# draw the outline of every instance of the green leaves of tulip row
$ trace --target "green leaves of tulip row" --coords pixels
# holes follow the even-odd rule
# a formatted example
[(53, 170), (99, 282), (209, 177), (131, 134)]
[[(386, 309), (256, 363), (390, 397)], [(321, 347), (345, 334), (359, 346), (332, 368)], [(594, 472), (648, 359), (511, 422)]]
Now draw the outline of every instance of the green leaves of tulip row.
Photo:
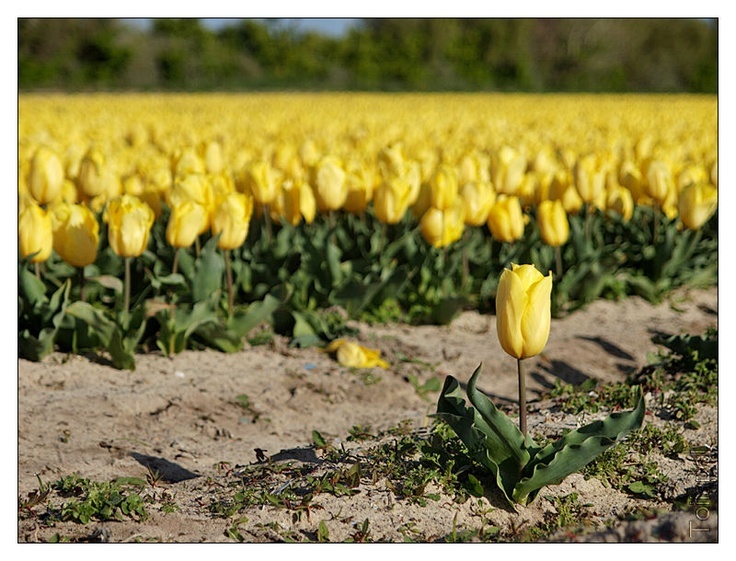
[(603, 420), (595, 422), (568, 433), (560, 439), (542, 448), (537, 445), (531, 437), (523, 435), (510, 418), (496, 408), (490, 400), (477, 389), (477, 379), (481, 370), (480, 365), (472, 375), (467, 386), (467, 396), (472, 406), (466, 406), (459, 383), (453, 376), (447, 376), (438, 401), (437, 416), (447, 422), (467, 447), (470, 457), (489, 470), (510, 505), (528, 503), (534, 500), (540, 489), (548, 485), (560, 484), (568, 475), (579, 470), (603, 452), (618, 442), (630, 431), (641, 427), (644, 418), (645, 404), (640, 389), (635, 387), (636, 404), (633, 410), (614, 413)]

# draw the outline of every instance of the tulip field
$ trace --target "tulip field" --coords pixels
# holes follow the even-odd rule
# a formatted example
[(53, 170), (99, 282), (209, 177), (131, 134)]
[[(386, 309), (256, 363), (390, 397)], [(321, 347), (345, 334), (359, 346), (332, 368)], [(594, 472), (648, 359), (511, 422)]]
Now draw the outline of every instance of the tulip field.
[(552, 278), (552, 315), (566, 316), (600, 298), (622, 299), (634, 294), (656, 303), (680, 286), (713, 286), (717, 279), (717, 198), (718, 176), (717, 101), (716, 96), (620, 95), (263, 93), (259, 94), (23, 94), (19, 96), (18, 179), (19, 356), (36, 361), (55, 351), (105, 354), (118, 369), (135, 369), (135, 353), (154, 351), (172, 356), (186, 349), (208, 348), (234, 353), (267, 330), (288, 336), (293, 345), (327, 347), (349, 333), (348, 317), (365, 321), (447, 324), (464, 308), (493, 313), (500, 272), (514, 264), (531, 264)]

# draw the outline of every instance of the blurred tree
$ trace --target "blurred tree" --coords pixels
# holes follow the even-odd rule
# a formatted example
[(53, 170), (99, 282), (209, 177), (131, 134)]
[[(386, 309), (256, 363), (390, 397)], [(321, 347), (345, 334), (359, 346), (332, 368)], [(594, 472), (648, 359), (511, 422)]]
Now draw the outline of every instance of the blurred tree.
[(24, 89), (41, 88), (119, 88), (208, 90), (270, 88), (446, 91), (451, 90), (583, 91), (651, 91), (718, 92), (718, 20), (682, 19), (598, 19), (368, 18), (339, 38), (326, 37), (314, 32), (305, 32), (281, 20), (239, 20), (215, 32), (203, 26), (199, 19), (156, 19), (149, 30), (136, 29), (112, 19), (23, 19), (18, 20), (19, 88)]

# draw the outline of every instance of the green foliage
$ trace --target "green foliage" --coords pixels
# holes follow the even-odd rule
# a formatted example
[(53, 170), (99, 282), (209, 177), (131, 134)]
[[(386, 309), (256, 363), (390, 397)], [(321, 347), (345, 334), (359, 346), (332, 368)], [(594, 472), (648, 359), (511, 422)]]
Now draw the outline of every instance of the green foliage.
[(156, 19), (149, 31), (112, 19), (22, 19), (18, 20), (20, 89), (37, 88), (74, 89), (217, 90), (272, 88), (397, 91), (401, 90), (586, 91), (677, 91), (717, 93), (718, 29), (715, 20), (677, 18), (623, 19), (374, 18), (362, 20), (342, 38), (327, 37), (314, 32), (304, 32), (276, 20), (232, 20), (232, 24), (214, 32), (195, 19)]
[(62, 496), (68, 498), (60, 508), (59, 517), (61, 521), (73, 521), (86, 524), (93, 520), (103, 521), (112, 520), (122, 520), (126, 518), (145, 519), (148, 515), (143, 498), (139, 495), (140, 485), (136, 482), (131, 483), (124, 481), (96, 482), (72, 474), (52, 484), (52, 489), (56, 491)]
[(459, 384), (454, 377), (448, 376), (438, 401), (437, 416), (448, 423), (468, 448), (470, 456), (490, 472), (510, 505), (527, 503), (533, 501), (540, 489), (548, 485), (558, 484), (570, 474), (579, 470), (617, 442), (627, 433), (641, 426), (644, 418), (645, 406), (640, 388), (635, 388), (636, 402), (634, 409), (627, 412), (612, 413), (602, 421), (596, 421), (566, 434), (559, 440), (541, 447), (529, 436), (524, 437), (511, 419), (497, 409), (490, 400), (477, 390), (476, 383), (481, 367), (479, 366), (470, 378), (467, 387), (467, 394), (472, 406), (466, 407)]

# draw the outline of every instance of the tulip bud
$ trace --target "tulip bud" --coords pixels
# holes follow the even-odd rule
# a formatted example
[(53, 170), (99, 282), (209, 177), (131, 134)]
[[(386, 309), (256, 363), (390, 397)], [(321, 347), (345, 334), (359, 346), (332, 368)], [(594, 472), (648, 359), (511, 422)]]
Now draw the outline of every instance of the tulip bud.
[(625, 187), (619, 185), (610, 189), (607, 196), (606, 205), (606, 209), (618, 213), (624, 222), (628, 222), (633, 214), (634, 204), (633, 197), (630, 190)]
[(97, 148), (90, 148), (81, 160), (77, 178), (78, 184), (83, 194), (90, 198), (95, 197), (103, 193), (104, 185), (102, 179), (105, 163), (104, 155)]
[(275, 201), (272, 211), (276, 213), (276, 218), (280, 217), (294, 226), (298, 225), (303, 219), (310, 224), (314, 219), (316, 212), (314, 196), (309, 185), (302, 180), (286, 180), (283, 185)]
[(539, 204), (537, 208), (537, 221), (542, 241), (546, 244), (552, 247), (562, 246), (567, 240), (569, 236), (569, 223), (567, 215), (561, 201), (557, 200), (554, 201), (548, 200)]
[(646, 194), (656, 201), (660, 206), (664, 206), (665, 202), (670, 194), (674, 191), (674, 178), (669, 165), (664, 160), (652, 160), (647, 167), (646, 176)]
[(446, 165), (440, 165), (437, 169), (430, 180), (429, 184), (430, 192), (429, 202), (430, 206), (440, 210), (445, 210), (455, 205), (458, 194), (458, 186), (457, 177), (454, 169)]
[(525, 156), (510, 146), (503, 146), (493, 155), (492, 162), (492, 181), (498, 194), (515, 195), (521, 183), (527, 168), (527, 161)]
[(403, 177), (396, 177), (381, 184), (377, 188), (374, 194), (373, 202), (375, 214), (379, 221), (385, 224), (395, 224), (399, 222), (408, 210), (411, 192), (411, 188), (407, 180)]
[(365, 211), (366, 207), (373, 197), (373, 176), (369, 167), (359, 162), (355, 162), (349, 167), (346, 179), (346, 183), (348, 192), (343, 208), (346, 211), (355, 214), (360, 214)]
[(549, 336), (551, 321), (551, 303), (552, 273), (545, 277), (532, 265), (521, 265), (513, 264), (511, 269), (504, 269), (500, 278), (496, 298), (497, 331), (500, 343), (505, 352), (517, 359), (524, 359), (537, 355), (544, 349)]
[(208, 223), (207, 210), (201, 205), (191, 201), (185, 201), (172, 208), (166, 231), (166, 237), (167, 241), (172, 247), (181, 248), (188, 247), (192, 245), (202, 230), (203, 226)]
[(96, 258), (99, 241), (99, 224), (95, 216), (88, 207), (77, 204), (60, 203), (53, 208), (52, 216), (53, 224), (53, 247), (63, 260), (75, 267), (84, 267), (94, 262)]
[(315, 169), (315, 195), (318, 208), (322, 211), (336, 210), (342, 207), (347, 197), (348, 193), (346, 182), (346, 174), (339, 159), (332, 156), (326, 156), (320, 160)]
[(489, 212), (496, 200), (496, 194), (490, 182), (486, 181), (478, 181), (465, 183), (460, 190), (460, 195), (464, 205), (465, 211), (465, 223), (472, 226), (481, 226), (487, 222)]
[(50, 149), (42, 146), (35, 153), (31, 161), (27, 183), (27, 187), (29, 192), (40, 205), (50, 204), (58, 199), (60, 195), (64, 179), (64, 170), (60, 159), (57, 154)]
[(606, 176), (607, 174), (605, 167), (599, 162), (595, 154), (589, 154), (582, 157), (576, 162), (574, 172), (575, 186), (580, 197), (584, 203), (598, 207), (602, 206), (602, 197), (604, 196)]
[(105, 208), (103, 219), (108, 225), (108, 241), (113, 252), (122, 257), (126, 258), (139, 256), (144, 252), (148, 244), (150, 230), (155, 219), (155, 214), (149, 206), (138, 198), (130, 195), (124, 195), (109, 201)]
[(512, 242), (521, 238), (524, 232), (525, 224), (520, 202), (518, 197), (512, 196), (500, 195), (497, 199), (496, 203), (492, 206), (489, 212), (487, 222), (488, 227), (493, 237), (502, 242)]
[(266, 205), (271, 204), (277, 195), (277, 185), (273, 175), (273, 170), (268, 162), (264, 160), (259, 160), (251, 163), (246, 169), (245, 178), (245, 187), (244, 191), (253, 197), (256, 202), (262, 205)]
[(443, 210), (433, 207), (431, 207), (425, 212), (420, 221), (420, 230), (426, 241), (435, 247), (440, 248), (448, 245), (458, 240), (462, 236), (464, 229), (464, 208), (459, 201), (454, 206)]
[(248, 195), (238, 192), (232, 192), (219, 204), (214, 213), (211, 227), (213, 235), (220, 235), (218, 242), (218, 248), (225, 250), (237, 249), (243, 245), (247, 236), (253, 209), (253, 199)]
[(18, 223), (19, 235), (19, 246), (21, 257), (25, 258), (32, 255), (29, 262), (36, 263), (45, 261), (49, 258), (53, 245), (53, 231), (51, 214), (34, 202), (30, 201), (20, 210)]
[(679, 198), (678, 207), (680, 218), (685, 226), (689, 229), (694, 230), (700, 229), (710, 218), (716, 212), (718, 196), (717, 188), (707, 183), (699, 183), (690, 185), (683, 190)]

